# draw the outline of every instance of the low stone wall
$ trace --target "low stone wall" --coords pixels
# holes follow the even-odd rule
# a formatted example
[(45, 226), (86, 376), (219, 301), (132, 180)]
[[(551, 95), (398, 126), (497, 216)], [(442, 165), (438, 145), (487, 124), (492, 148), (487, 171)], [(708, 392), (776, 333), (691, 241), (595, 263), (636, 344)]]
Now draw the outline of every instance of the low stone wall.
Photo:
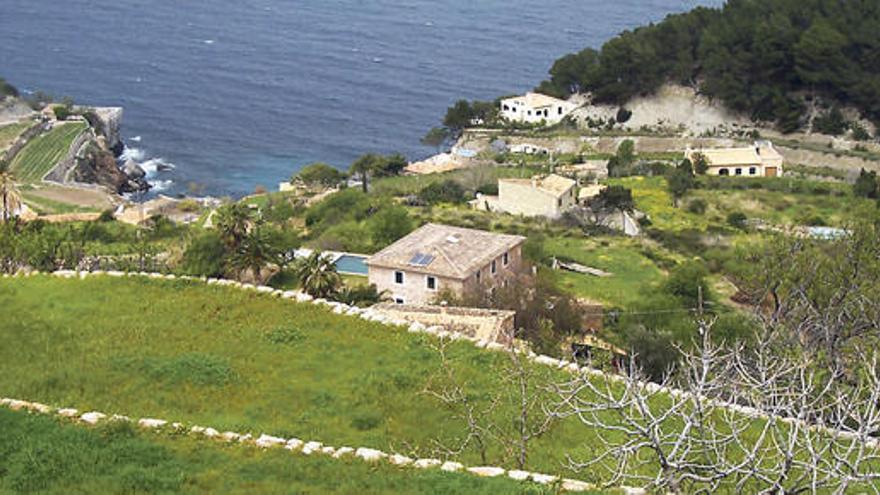
[[(0, 406), (16, 411), (25, 411), (36, 414), (53, 415), (87, 426), (110, 422), (122, 422), (136, 424), (140, 429), (164, 432), (173, 435), (185, 435), (211, 439), (220, 442), (267, 449), (273, 448), (284, 449), (296, 454), (324, 456), (341, 460), (355, 458), (368, 463), (386, 462), (400, 468), (423, 469), (437, 469), (447, 472), (459, 472), (481, 477), (494, 477), (505, 476), (517, 481), (529, 482), (556, 487), (559, 491), (572, 492), (596, 491), (597, 486), (579, 480), (567, 479), (554, 475), (517, 470), (508, 470), (500, 467), (488, 466), (468, 467), (458, 462), (429, 458), (415, 459), (399, 454), (391, 454), (369, 447), (332, 447), (321, 442), (273, 436), (263, 433), (257, 438), (253, 434), (228, 431), (222, 432), (215, 428), (196, 425), (190, 426), (164, 419), (150, 418), (133, 419), (127, 416), (94, 411), (82, 413), (74, 408), (57, 408), (42, 403), (10, 398), (0, 398)], [(644, 489), (620, 487), (621, 492), (629, 495), (644, 494)]]
[(427, 326), (440, 326), (454, 332), (485, 341), (509, 344), (514, 333), (514, 311), (496, 310), (472, 308), (421, 305), (403, 305), (391, 303), (375, 305), (372, 309), (393, 319), (399, 319), (412, 323), (420, 323)]

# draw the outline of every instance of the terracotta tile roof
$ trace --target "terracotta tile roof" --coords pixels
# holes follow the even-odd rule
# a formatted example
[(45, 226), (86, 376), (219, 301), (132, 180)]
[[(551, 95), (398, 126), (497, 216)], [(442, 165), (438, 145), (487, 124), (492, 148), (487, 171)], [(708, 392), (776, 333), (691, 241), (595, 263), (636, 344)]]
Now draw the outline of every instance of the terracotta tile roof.
[(365, 262), (369, 266), (400, 269), (458, 279), (465, 279), (495, 258), (524, 242), (524, 237), (429, 223), (425, 225), (372, 256)]
[(499, 179), (499, 182), (503, 182), (512, 183), (535, 187), (535, 188), (549, 193), (558, 198), (564, 196), (570, 189), (577, 184), (574, 180), (554, 174), (551, 174), (545, 177), (536, 176), (531, 179)]

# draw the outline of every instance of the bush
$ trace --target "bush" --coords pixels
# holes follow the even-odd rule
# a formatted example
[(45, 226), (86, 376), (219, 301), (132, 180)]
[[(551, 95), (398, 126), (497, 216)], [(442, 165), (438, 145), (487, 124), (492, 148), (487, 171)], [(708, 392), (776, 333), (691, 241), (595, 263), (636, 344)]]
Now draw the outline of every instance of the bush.
[(681, 265), (672, 270), (669, 277), (664, 284), (664, 289), (670, 294), (678, 298), (687, 309), (697, 308), (699, 303), (700, 291), (702, 291), (703, 300), (709, 300), (709, 291), (706, 279), (708, 275), (708, 271), (702, 263), (690, 262)]
[(871, 139), (871, 135), (870, 134), (865, 127), (858, 123), (852, 123), (851, 127), (853, 138), (858, 141), (867, 141)]
[(101, 223), (105, 223), (112, 222), (116, 220), (113, 208), (102, 211), (97, 220), (97, 221)]
[(590, 202), (591, 207), (602, 209), (614, 209), (626, 211), (632, 211), (634, 208), (634, 201), (632, 197), (632, 191), (624, 186), (618, 185), (611, 185), (606, 187), (594, 198)]
[(414, 226), (414, 222), (410, 218), (407, 211), (404, 207), (396, 206), (390, 206), (382, 209), (371, 217), (368, 223), (372, 241), (377, 246), (383, 247), (396, 241), (411, 232)]
[(820, 116), (815, 118), (813, 126), (814, 130), (826, 135), (838, 136), (842, 134), (847, 130), (848, 124), (840, 110), (836, 106), (829, 111)]
[(451, 179), (447, 179), (443, 181), (433, 183), (423, 188), (419, 193), (419, 197), (428, 204), (451, 203), (461, 203), (465, 201), (465, 192), (463, 187), (457, 182)]
[(184, 253), (180, 268), (183, 273), (194, 276), (219, 277), (224, 274), (227, 254), (220, 235), (213, 231), (206, 231), (192, 240)]
[(691, 200), (688, 204), (687, 209), (688, 212), (699, 215), (703, 215), (705, 212), (708, 206), (706, 201), (700, 198)]
[(384, 294), (379, 292), (375, 284), (363, 284), (350, 287), (344, 287), (334, 298), (335, 300), (349, 305), (368, 306), (379, 303), (388, 298)]
[(747, 229), (747, 217), (744, 213), (740, 212), (731, 212), (727, 217), (727, 223), (731, 226), (738, 229), (745, 230)]
[(499, 194), (498, 182), (490, 182), (492, 183), (483, 184), (477, 188), (476, 192), (485, 195), (490, 195), (494, 196)]
[(877, 173), (873, 171), (868, 171), (862, 169), (859, 176), (853, 186), (853, 194), (859, 197), (875, 199), (880, 195), (878, 189), (880, 189), (880, 185), (878, 183)]
[(616, 115), (616, 121), (622, 124), (628, 121), (632, 117), (632, 112), (623, 107), (620, 107)]
[(201, 207), (200, 203), (196, 200), (191, 198), (187, 198), (180, 201), (177, 205), (177, 209), (182, 212), (193, 213), (200, 211)]

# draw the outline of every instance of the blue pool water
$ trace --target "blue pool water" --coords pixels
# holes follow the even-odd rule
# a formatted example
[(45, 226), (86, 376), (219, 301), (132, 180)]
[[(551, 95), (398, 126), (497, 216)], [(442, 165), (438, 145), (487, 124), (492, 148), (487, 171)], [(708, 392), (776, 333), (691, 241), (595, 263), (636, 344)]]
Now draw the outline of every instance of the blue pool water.
[(341, 256), (335, 261), (335, 265), (339, 273), (359, 275), (368, 275), (368, 268), (365, 263), (366, 257), (346, 254)]

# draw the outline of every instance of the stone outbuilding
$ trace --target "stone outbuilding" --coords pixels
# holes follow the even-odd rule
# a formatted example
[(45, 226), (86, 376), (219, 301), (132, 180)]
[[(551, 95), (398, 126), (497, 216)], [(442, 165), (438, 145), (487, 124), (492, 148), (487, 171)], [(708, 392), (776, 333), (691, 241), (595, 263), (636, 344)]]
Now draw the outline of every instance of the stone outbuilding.
[(539, 216), (550, 218), (559, 218), (564, 212), (577, 205), (576, 181), (554, 174), (544, 176), (535, 176), (530, 179), (519, 179), (515, 178), (499, 179), (498, 184), (498, 196), (480, 195), (470, 203), (476, 209), (528, 216), (532, 217)]

